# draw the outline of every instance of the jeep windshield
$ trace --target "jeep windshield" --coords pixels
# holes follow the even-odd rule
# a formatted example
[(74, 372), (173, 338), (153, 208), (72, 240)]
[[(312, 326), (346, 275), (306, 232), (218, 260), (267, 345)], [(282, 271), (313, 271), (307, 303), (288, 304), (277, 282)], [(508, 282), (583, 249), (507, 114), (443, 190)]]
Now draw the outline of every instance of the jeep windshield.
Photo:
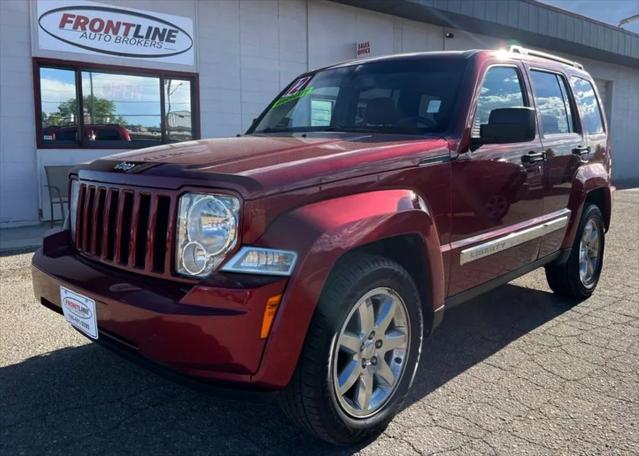
[(330, 68), (298, 77), (276, 98), (248, 132), (257, 134), (326, 131), (388, 133), (411, 134), (440, 133), (447, 130), (454, 110), (461, 77), (466, 65), (466, 60), (446, 58), (417, 58), (413, 57)]

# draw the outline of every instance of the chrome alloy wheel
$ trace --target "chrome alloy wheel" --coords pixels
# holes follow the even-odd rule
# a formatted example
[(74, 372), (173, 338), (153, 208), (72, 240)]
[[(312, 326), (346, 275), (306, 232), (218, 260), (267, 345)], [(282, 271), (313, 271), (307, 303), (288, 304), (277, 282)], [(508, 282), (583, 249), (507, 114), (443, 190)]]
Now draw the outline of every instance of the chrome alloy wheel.
[(599, 265), (601, 249), (601, 235), (599, 227), (593, 220), (589, 220), (585, 225), (579, 247), (579, 271), (580, 279), (583, 285), (588, 288), (592, 287), (596, 281), (597, 271)]
[(365, 418), (377, 413), (389, 400), (395, 392), (402, 377), (410, 348), (409, 317), (405, 304), (399, 295), (390, 288), (380, 287), (370, 291), (359, 299), (349, 314), (337, 337), (331, 363), (333, 384), (334, 391), (340, 405), (347, 414), (357, 418)]

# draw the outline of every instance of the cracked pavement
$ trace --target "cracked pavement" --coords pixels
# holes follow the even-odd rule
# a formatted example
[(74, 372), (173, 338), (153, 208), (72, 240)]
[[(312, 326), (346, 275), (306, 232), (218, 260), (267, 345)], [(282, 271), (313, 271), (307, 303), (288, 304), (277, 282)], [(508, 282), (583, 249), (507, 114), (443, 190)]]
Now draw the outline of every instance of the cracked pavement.
[(476, 454), (639, 454), (639, 190), (616, 192), (612, 226), (608, 235), (603, 276), (594, 297), (575, 305), (553, 296), (540, 269), (448, 312), (441, 327), (425, 344), (418, 373), (404, 409), (377, 440), (358, 448), (333, 448), (308, 437), (290, 425), (274, 403), (262, 404), (235, 402), (208, 396), (167, 381), (89, 342), (65, 323), (62, 317), (37, 304), (32, 293), (28, 254), (0, 257), (0, 454), (213, 454), (360, 454), (364, 455), (421, 454), (471, 455)]

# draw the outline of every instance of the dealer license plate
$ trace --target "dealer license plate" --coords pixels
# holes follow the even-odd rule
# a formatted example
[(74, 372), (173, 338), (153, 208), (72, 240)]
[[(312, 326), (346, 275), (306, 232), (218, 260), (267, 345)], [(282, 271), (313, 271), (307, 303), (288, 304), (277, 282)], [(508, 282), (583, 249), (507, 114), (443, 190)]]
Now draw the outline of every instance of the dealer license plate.
[(96, 304), (94, 300), (63, 287), (60, 287), (61, 306), (66, 320), (73, 326), (94, 339), (98, 339), (97, 319), (96, 310)]

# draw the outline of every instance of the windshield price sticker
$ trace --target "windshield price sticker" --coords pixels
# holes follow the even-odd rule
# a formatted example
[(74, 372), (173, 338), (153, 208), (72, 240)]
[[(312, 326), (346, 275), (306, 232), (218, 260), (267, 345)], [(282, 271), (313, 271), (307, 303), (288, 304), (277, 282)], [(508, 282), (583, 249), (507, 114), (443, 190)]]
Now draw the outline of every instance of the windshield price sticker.
[(295, 81), (283, 96), (284, 97), (290, 96), (295, 94), (302, 90), (310, 80), (312, 76), (307, 76), (305, 77), (300, 78), (296, 81)]
[(273, 107), (276, 108), (286, 103), (302, 98), (311, 94), (314, 88), (311, 86), (305, 88), (306, 84), (311, 80), (312, 76), (306, 76), (308, 77), (303, 77), (294, 82), (291, 86), (285, 93), (285, 94), (274, 103)]

